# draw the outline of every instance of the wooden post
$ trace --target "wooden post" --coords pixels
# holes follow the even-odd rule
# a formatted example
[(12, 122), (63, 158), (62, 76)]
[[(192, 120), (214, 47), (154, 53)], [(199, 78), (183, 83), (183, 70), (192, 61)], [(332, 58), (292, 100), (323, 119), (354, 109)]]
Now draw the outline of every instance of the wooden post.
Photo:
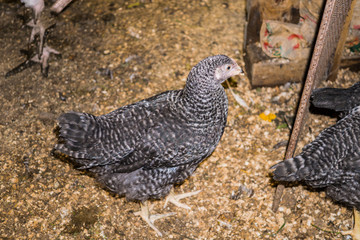
[(354, 8), (355, 8), (356, 0), (354, 0), (351, 5), (350, 11), (348, 13), (344, 24), (342, 28), (340, 39), (337, 46), (333, 63), (330, 74), (329, 75), (328, 80), (333, 81), (337, 80), (336, 79), (338, 70), (340, 66), (340, 63), (344, 49), (345, 42), (348, 35), (349, 29), (350, 24), (352, 19)]

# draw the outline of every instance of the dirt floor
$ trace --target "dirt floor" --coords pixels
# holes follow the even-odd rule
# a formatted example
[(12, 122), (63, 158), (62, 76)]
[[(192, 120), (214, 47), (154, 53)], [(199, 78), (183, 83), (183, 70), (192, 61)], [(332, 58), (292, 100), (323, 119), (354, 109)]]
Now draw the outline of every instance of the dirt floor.
[[(101, 188), (94, 178), (50, 154), (57, 140), (54, 132), (57, 116), (68, 111), (88, 112), (97, 115), (105, 114), (119, 107), (167, 90), (183, 88), (190, 68), (205, 57), (216, 54), (225, 54), (237, 60), (243, 66), (242, 52), (245, 15), (245, 1), (228, 0), (178, 1), (120, 1), (76, 0), (56, 18), (56, 25), (48, 37), (48, 45), (61, 52), (62, 58), (51, 57), (48, 78), (41, 77), (39, 64), (8, 78), (4, 78), (5, 73), (26, 59), (19, 49), (26, 49), (30, 29), (23, 26), (32, 13), (18, 1), (0, 0), (0, 140), (0, 239), (157, 239), (155, 232), (133, 213), (139, 210), (139, 204), (115, 196)], [(287, 84), (279, 87), (250, 89), (249, 79), (236, 77), (233, 82), (233, 89), (251, 107), (249, 111), (238, 105), (227, 89), (229, 104), (228, 124), (221, 141), (214, 153), (202, 163), (192, 176), (180, 186), (175, 188), (176, 193), (203, 190), (198, 195), (181, 201), (191, 206), (191, 210), (179, 209), (170, 204), (163, 209), (164, 201), (153, 201), (153, 213), (177, 212), (174, 216), (154, 222), (168, 239), (344, 239), (338, 231), (351, 229), (352, 223), (352, 211), (334, 203), (321, 192), (314, 191), (300, 185), (287, 187), (280, 209), (275, 214), (271, 209), (276, 184), (271, 180), (269, 168), (284, 157), (285, 145), (274, 148), (277, 143), (287, 143), (290, 130), (286, 126), (284, 117), (290, 121), (294, 114), (301, 84)], [(303, 138), (298, 147), (298, 151), (324, 128), (336, 122), (335, 118), (311, 114)], [(346, 70), (341, 70), (335, 83), (322, 83), (327, 85), (348, 87), (359, 80), (359, 74)], [(278, 118), (271, 122), (264, 121), (258, 115), (265, 111), (276, 114)], [(113, 79), (106, 73), (106, 69), (112, 70)]]

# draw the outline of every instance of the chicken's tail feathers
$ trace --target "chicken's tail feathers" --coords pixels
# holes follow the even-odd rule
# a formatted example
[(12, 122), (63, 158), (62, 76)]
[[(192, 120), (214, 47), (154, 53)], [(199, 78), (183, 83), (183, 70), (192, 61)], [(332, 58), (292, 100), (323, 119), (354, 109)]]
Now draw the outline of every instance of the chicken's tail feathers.
[(99, 127), (96, 120), (96, 117), (90, 114), (84, 113), (70, 112), (61, 115), (58, 119), (59, 132), (59, 136), (62, 141), (63, 142), (55, 145), (55, 149), (63, 153), (75, 158), (86, 158), (88, 154), (89, 149), (93, 148), (96, 139), (95, 135)]
[(298, 157), (288, 159), (278, 163), (271, 167), (270, 169), (273, 170), (273, 178), (277, 181), (283, 181), (290, 182), (303, 180), (309, 173), (309, 168), (305, 166), (305, 160), (300, 156), (296, 156)]

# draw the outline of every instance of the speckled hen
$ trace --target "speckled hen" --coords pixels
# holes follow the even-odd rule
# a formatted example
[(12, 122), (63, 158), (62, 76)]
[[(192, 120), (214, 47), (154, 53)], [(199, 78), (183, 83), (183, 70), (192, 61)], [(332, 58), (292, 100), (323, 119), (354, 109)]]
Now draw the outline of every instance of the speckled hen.
[[(161, 232), (152, 224), (155, 220), (164, 216), (150, 216), (146, 200), (162, 198), (169, 194), (174, 184), (181, 183), (194, 172), (198, 165), (214, 151), (223, 134), (226, 122), (228, 109), (228, 100), (221, 83), (227, 79), (242, 72), (241, 68), (230, 58), (224, 55), (215, 55), (207, 58), (198, 63), (189, 73), (185, 87), (181, 90), (166, 91), (150, 98), (120, 108), (106, 115), (96, 116), (90, 114), (71, 112), (62, 115), (58, 118), (60, 130), (60, 143), (55, 146), (57, 150), (72, 157), (81, 169), (86, 169), (97, 174), (97, 179), (113, 192), (125, 197), (129, 200), (142, 201), (142, 210), (139, 214), (161, 236)], [(179, 206), (184, 206), (174, 197), (169, 200)]]
[[(322, 131), (313, 142), (305, 146), (300, 154), (293, 158), (285, 160), (273, 166), (273, 178), (278, 181), (292, 182), (295, 181), (301, 181), (314, 188), (321, 188), (325, 190), (328, 196), (337, 202), (354, 207), (354, 210), (360, 211), (360, 107), (356, 107), (350, 111), (350, 113), (340, 120), (334, 125)], [(360, 239), (359, 213), (354, 211), (355, 221), (354, 230), (343, 234), (352, 234), (355, 239)]]

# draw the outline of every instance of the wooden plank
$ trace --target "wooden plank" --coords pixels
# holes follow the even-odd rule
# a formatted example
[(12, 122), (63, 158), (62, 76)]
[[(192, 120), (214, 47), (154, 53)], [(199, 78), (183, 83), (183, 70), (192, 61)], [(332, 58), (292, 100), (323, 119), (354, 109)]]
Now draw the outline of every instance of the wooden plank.
[(246, 54), (244, 58), (246, 69), (246, 71), (251, 82), (252, 87), (265, 86), (273, 86), (286, 83), (287, 82), (299, 82), (305, 79), (306, 70), (308, 63), (308, 59), (304, 59), (291, 61), (286, 59), (280, 58), (271, 58), (266, 55), (262, 50), (262, 49), (255, 44), (249, 44), (247, 48)]

